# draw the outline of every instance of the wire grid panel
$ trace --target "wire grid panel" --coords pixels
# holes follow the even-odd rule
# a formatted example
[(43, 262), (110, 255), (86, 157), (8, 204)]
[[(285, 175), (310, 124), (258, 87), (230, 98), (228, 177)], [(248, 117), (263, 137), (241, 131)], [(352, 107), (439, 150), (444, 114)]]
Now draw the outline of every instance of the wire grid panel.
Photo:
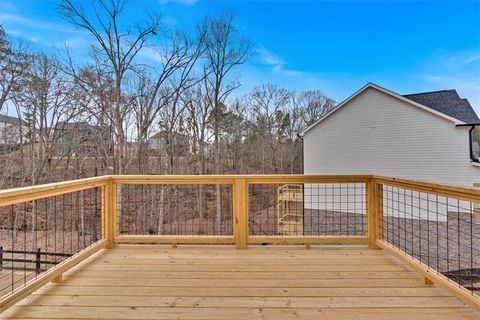
[(158, 184), (126, 184), (117, 186), (118, 231), (120, 235), (185, 235), (189, 236), (212, 235), (233, 235), (233, 203), (232, 185), (197, 184), (193, 185), (181, 184), (177, 185), (173, 184), (162, 185)]
[(479, 220), (480, 204), (418, 191), (392, 186), (383, 185), (382, 199), (383, 215), (380, 231), (380, 235), (384, 240), (433, 269), (443, 274), (452, 280), (472, 291), (477, 293), (480, 289), (480, 225)]
[(34, 279), (44, 272), (54, 267), (59, 263), (98, 241), (103, 237), (101, 228), (102, 222), (103, 193), (101, 187), (97, 187), (34, 200), (0, 207), (0, 296), (4, 296), (23, 286), (30, 280)]
[(365, 236), (367, 231), (366, 210), (366, 183), (320, 183), (318, 184), (253, 184), (249, 185), (249, 234), (253, 236)]

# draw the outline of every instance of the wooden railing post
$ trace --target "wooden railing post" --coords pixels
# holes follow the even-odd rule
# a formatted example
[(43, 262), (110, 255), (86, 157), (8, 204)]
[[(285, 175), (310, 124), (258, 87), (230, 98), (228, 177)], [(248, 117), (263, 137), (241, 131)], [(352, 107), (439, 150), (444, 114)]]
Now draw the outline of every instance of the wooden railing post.
[[(39, 275), (41, 272), (41, 248), (38, 248), (36, 253), (35, 256), (35, 271), (36, 275)], [(13, 269), (13, 264), (14, 262), (12, 260), (12, 267)]]
[(375, 179), (371, 179), (367, 184), (367, 228), (369, 243), (369, 247), (375, 249), (379, 248), (375, 242), (379, 239), (380, 225), (380, 188), (381, 186), (376, 183)]
[(248, 185), (245, 178), (236, 178), (233, 187), (233, 215), (234, 235), (235, 245), (237, 249), (244, 249), (247, 247), (248, 231)]
[(102, 221), (103, 219), (103, 233), (107, 242), (106, 248), (112, 248), (115, 246), (116, 226), (116, 185), (111, 178), (107, 183), (103, 188), (103, 201), (104, 201), (102, 214), (103, 214)]
[(375, 199), (376, 207), (376, 222), (377, 220), (375, 233), (376, 237), (375, 242), (377, 239), (382, 240), (383, 240), (383, 191), (383, 185), (375, 182), (376, 188), (375, 186), (376, 192), (376, 201)]

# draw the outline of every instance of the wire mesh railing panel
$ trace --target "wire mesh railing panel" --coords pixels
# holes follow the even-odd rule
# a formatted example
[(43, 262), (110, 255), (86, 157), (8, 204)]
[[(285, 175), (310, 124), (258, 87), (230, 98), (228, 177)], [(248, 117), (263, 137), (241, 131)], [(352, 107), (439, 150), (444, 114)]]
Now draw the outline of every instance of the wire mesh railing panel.
[(193, 185), (181, 184), (167, 184), (163, 185), (157, 184), (125, 184), (117, 186), (118, 231), (120, 235), (158, 235), (199, 236), (203, 235), (214, 236), (228, 236), (233, 235), (233, 212), (232, 201), (233, 197), (231, 185), (197, 184)]
[(367, 231), (366, 208), (366, 183), (319, 183), (317, 184), (250, 184), (249, 189), (249, 234), (253, 236), (366, 236)]
[(0, 207), (0, 297), (11, 293), (44, 272), (103, 238), (101, 227), (102, 225), (103, 195), (101, 187), (87, 189), (20, 203)]
[(380, 226), (380, 237), (402, 251), (423, 263), (430, 268), (444, 275), (473, 292), (480, 292), (480, 204), (434, 194), (416, 191), (394, 186), (382, 185), (382, 220)]

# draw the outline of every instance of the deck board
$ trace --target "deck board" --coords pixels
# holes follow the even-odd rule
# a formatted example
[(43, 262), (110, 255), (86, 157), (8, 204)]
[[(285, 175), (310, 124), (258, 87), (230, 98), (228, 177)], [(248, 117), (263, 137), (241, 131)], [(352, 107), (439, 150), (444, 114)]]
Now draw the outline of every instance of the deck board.
[(253, 246), (246, 250), (235, 250), (228, 246), (180, 246), (174, 249), (164, 246), (125, 246), (110, 250), (103, 250), (67, 273), (63, 282), (43, 287), (2, 314), (0, 318), (31, 319), (230, 319), (444, 319), (480, 319), (478, 314), (442, 288), (423, 285), (419, 275), (396, 259), (383, 251), (354, 246), (347, 247), (321, 246), (307, 250), (302, 247), (273, 247)]

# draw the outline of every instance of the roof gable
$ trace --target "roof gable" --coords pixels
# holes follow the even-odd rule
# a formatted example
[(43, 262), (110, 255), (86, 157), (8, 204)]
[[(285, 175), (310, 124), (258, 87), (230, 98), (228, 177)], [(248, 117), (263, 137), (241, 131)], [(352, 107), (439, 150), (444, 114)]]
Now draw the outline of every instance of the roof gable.
[[(373, 83), (368, 83), (343, 101), (325, 115), (310, 126), (303, 130), (301, 133), (302, 136), (320, 123), (326, 119), (332, 114), (348, 103), (355, 98), (370, 88), (375, 89), (386, 94), (408, 103), (419, 108), (427, 111), (443, 118), (452, 122), (457, 125), (460, 124), (466, 124), (466, 122), (460, 119), (454, 117), (429, 106), (420, 103), (404, 96), (398, 94), (385, 88), (379, 86)], [(471, 108), (469, 102), (468, 104)]]
[(22, 120), (18, 118), (5, 115), (0, 114), (0, 123), (7, 123), (19, 125), (17, 124), (27, 125)]

